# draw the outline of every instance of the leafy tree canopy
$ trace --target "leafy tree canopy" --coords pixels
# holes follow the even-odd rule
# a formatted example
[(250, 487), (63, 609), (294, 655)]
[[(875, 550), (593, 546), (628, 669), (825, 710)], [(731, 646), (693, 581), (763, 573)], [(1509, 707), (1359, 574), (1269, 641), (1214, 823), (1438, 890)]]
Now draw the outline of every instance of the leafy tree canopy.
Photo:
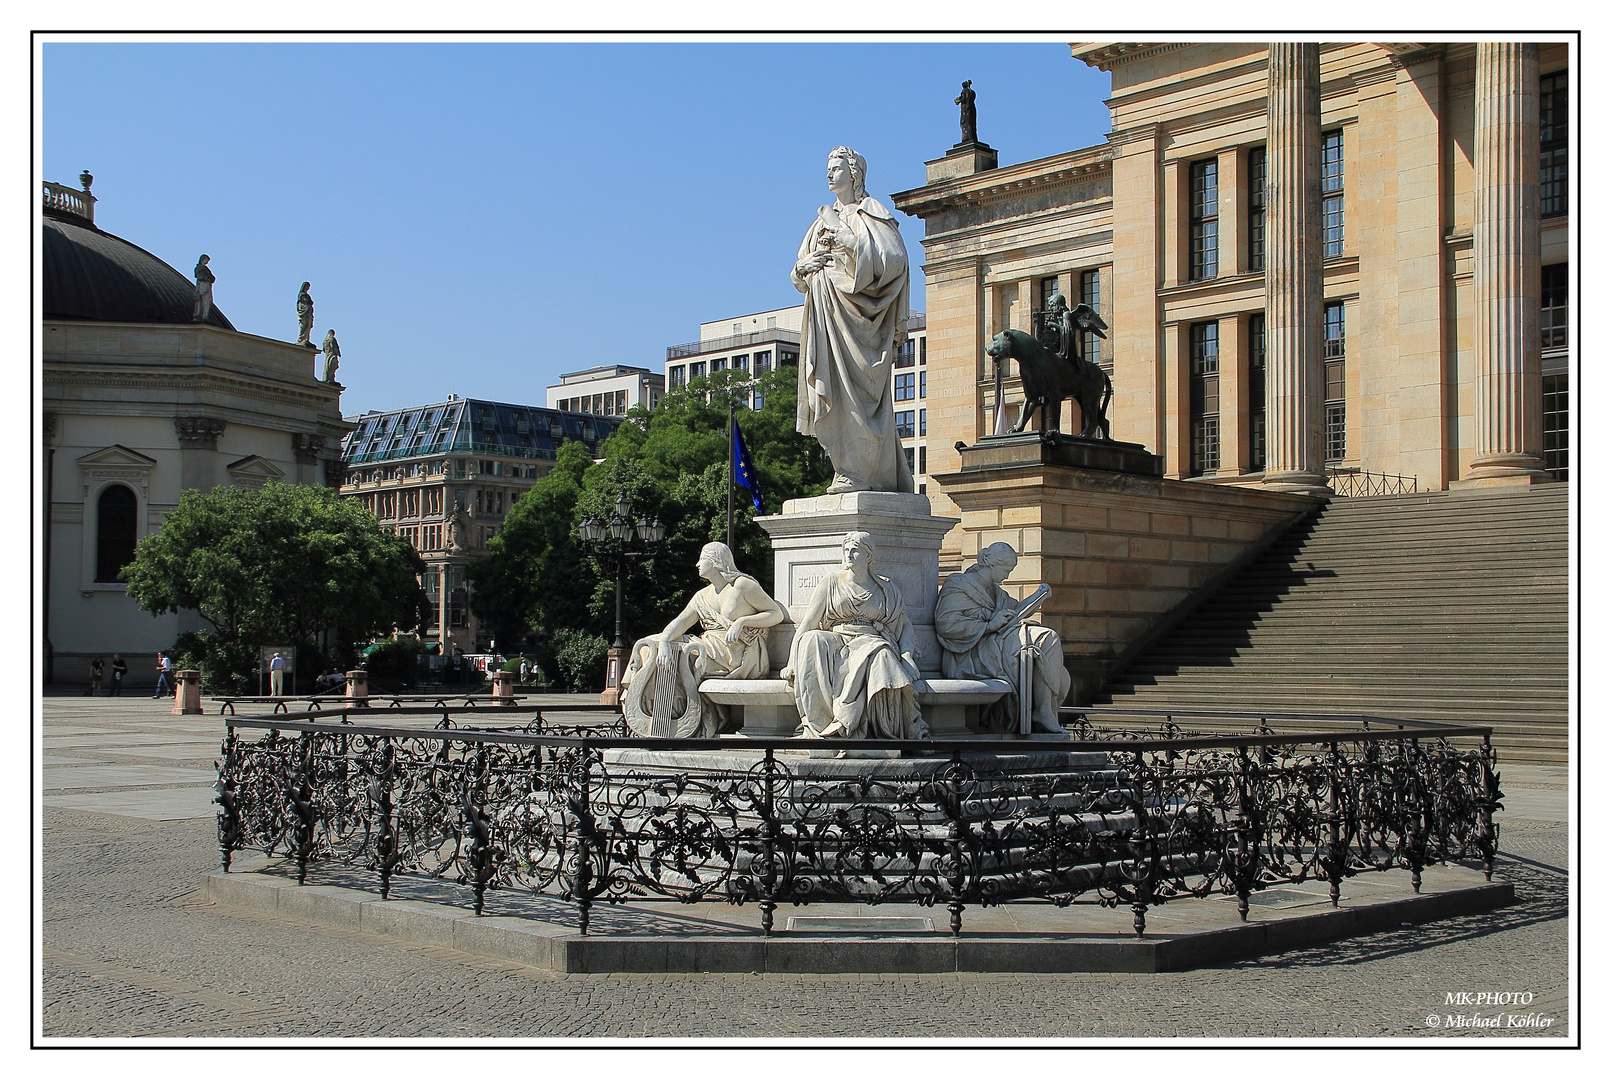
[(244, 647), (273, 642), (309, 642), (325, 631), (338, 631), (344, 640), (365, 640), (417, 626), (426, 600), (416, 578), (426, 567), (405, 540), (387, 532), (354, 500), (343, 500), (334, 489), (269, 483), (259, 490), (223, 486), (209, 493), (187, 490), (158, 533), (139, 542), (134, 562), (123, 571), (129, 593), (144, 611), (159, 614), (188, 609), (197, 611), (219, 638)]
[[(632, 498), (635, 516), (659, 516), (667, 530), (666, 540), (649, 558), (633, 561), (626, 570), (623, 594), (624, 635), (630, 640), (662, 628), (702, 583), (694, 570), (699, 548), (713, 540), (726, 540), (728, 442), (726, 428), (729, 397), (758, 391), (763, 397), (761, 410), (738, 409), (739, 422), (759, 475), (769, 513), (778, 513), (784, 500), (823, 493), (832, 472), (816, 441), (795, 432), (796, 369), (787, 366), (753, 379), (742, 372), (721, 372), (666, 394), (652, 413), (638, 407), (602, 447), (603, 460), (595, 466), (579, 443), (562, 446), (554, 469), (522, 496), (489, 546), (489, 554), (471, 569), (472, 603), (478, 615), (491, 621), (499, 640), (530, 636), (551, 644), (560, 630), (580, 630), (614, 639), (614, 569), (580, 544), (576, 524), (589, 513), (610, 520), (619, 493)], [(769, 538), (754, 523), (754, 509), (741, 489), (735, 496), (734, 554), (740, 566), (770, 587), (773, 563)]]

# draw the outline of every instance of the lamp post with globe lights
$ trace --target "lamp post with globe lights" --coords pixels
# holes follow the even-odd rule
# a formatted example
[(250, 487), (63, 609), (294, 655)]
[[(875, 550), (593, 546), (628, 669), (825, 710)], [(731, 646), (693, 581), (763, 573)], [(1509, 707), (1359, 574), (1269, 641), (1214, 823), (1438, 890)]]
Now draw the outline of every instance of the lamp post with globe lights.
[[(650, 556), (665, 537), (666, 529), (658, 516), (643, 515), (634, 520), (632, 500), (623, 492), (616, 499), (613, 516), (607, 521), (595, 515), (588, 515), (577, 525), (580, 538), (601, 560), (612, 566), (615, 577), (615, 640), (607, 655), (606, 685), (600, 704), (614, 705), (619, 703), (620, 693), (619, 679), (623, 670), (627, 646), (623, 626), (623, 601), (624, 573), (630, 562)], [(642, 549), (634, 550), (634, 545), (640, 545)]]

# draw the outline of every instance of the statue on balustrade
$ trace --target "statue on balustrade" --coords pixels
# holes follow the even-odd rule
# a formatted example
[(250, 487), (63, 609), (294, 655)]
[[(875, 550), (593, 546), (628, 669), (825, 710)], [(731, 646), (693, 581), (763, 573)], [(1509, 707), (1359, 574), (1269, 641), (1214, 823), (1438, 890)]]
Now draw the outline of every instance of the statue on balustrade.
[(892, 211), (865, 192), (866, 159), (846, 146), (831, 151), (827, 166), (827, 182), (836, 197), (834, 205), (821, 207), (801, 242), (790, 280), (805, 296), (801, 355), (798, 366), (797, 431), (817, 439), (835, 468), (828, 494), (858, 491), (913, 492), (913, 479), (896, 432), (892, 372), (897, 349), (906, 339), (909, 276), (907, 253)]
[(312, 347), (310, 339), (314, 318), (314, 305), (309, 293), (310, 283), (305, 281), (301, 286), (296, 302), (299, 331), (295, 344)]
[(335, 383), (335, 374), (338, 367), (341, 351), (333, 329), (330, 329), (324, 339), (320, 350), (324, 357), (325, 363), (322, 382)]
[(961, 141), (956, 145), (960, 147), (978, 143), (976, 93), (971, 88), (971, 80), (965, 80), (962, 84), (961, 94), (953, 101), (960, 106)]
[(785, 609), (752, 576), (739, 571), (726, 544), (714, 542), (703, 547), (696, 569), (709, 582), (661, 632), (635, 642), (622, 681), (622, 708), (629, 727), (637, 734), (686, 738), (716, 736), (732, 719), (727, 707), (702, 700), (696, 688), (705, 678), (762, 679), (771, 669), (766, 642), (768, 629), (787, 618)]
[(916, 697), (915, 683), (919, 676), (919, 659), (913, 629), (900, 593), (893, 581), (872, 572), (877, 553), (870, 534), (852, 531), (843, 540), (843, 568), (829, 573), (818, 585), (795, 639), (783, 678), (791, 684), (801, 720), (800, 735), (809, 738), (914, 739), (928, 736)]
[(195, 284), (195, 295), (193, 308), (192, 321), (198, 323), (206, 322), (210, 315), (213, 303), (213, 288), (216, 277), (209, 267), (210, 256), (202, 253), (194, 270)]
[(1027, 704), (1032, 730), (1062, 733), (1057, 711), (1070, 692), (1071, 679), (1064, 665), (1061, 639), (1052, 629), (1025, 621), (1049, 591), (1044, 585), (1021, 604), (1001, 587), (1018, 562), (1018, 555), (1008, 543), (994, 543), (982, 549), (973, 568), (949, 576), (941, 585), (935, 612), (935, 629), (942, 648), (942, 671), (948, 679), (1003, 679), (1013, 684), (1013, 691), (984, 714), (987, 725), (995, 731), (1019, 731), (1021, 709)]

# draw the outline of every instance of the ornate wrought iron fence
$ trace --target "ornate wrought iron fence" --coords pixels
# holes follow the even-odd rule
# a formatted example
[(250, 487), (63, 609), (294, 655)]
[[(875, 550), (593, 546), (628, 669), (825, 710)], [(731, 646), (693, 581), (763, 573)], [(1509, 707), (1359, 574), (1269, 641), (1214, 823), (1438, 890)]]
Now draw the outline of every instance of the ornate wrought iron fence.
[(523, 729), (458, 728), (446, 709), (402, 711), (442, 716), (435, 729), (374, 725), (364, 710), (228, 719), (215, 796), (223, 869), (238, 850), (257, 849), (294, 859), (300, 884), (311, 862), (334, 860), (376, 872), (383, 899), (399, 873), (470, 885), (479, 916), (492, 889), (550, 892), (575, 903), (580, 931), (587, 933), (592, 904), (651, 897), (758, 904), (768, 934), (777, 905), (830, 902), (943, 904), (958, 935), (965, 907), (1028, 899), (1130, 906), (1139, 935), (1149, 908), (1176, 898), (1235, 894), (1245, 920), (1251, 893), (1278, 884), (1325, 879), (1335, 905), (1343, 879), (1363, 872), (1408, 868), (1417, 891), (1425, 865), (1459, 859), (1477, 860), (1491, 876), (1500, 793), (1488, 728), (1377, 718), (1327, 718), (1326, 730), (1217, 735), (1190, 732), (1169, 719), (1156, 730), (1098, 728), (1081, 719), (1072, 744), (949, 742), (844, 744), (858, 748), (899, 748), (910, 756), (866, 770), (797, 757), (798, 740), (753, 739), (741, 767), (719, 770), (626, 762), (631, 750), (732, 750), (734, 741), (628, 738), (619, 727), (552, 727), (540, 715)]

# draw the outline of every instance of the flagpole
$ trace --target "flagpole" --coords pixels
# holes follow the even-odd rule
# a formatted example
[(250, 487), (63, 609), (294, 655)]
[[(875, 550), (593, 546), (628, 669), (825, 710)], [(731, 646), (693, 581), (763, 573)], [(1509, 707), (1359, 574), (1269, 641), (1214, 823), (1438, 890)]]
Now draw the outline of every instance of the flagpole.
[(734, 487), (734, 476), (736, 449), (734, 434), (735, 417), (734, 412), (734, 398), (729, 385), (729, 407), (727, 441), (728, 445), (727, 535), (727, 545), (731, 553), (733, 549)]

